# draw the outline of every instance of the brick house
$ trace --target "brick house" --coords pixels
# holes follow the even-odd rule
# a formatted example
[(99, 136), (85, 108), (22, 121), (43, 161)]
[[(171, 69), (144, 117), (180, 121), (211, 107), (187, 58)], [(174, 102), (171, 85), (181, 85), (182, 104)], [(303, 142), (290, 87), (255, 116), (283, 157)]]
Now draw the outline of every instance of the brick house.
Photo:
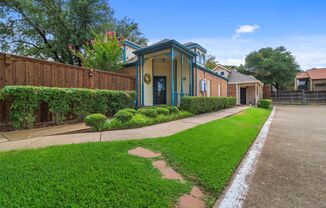
[(258, 101), (263, 98), (263, 83), (254, 77), (250, 75), (246, 75), (234, 70), (227, 69), (227, 68), (220, 65), (219, 65), (213, 69), (213, 71), (224, 77), (228, 79), (228, 96), (232, 96), (237, 98), (237, 104), (240, 105), (257, 105)]
[(147, 47), (143, 47), (126, 40), (122, 46), (124, 67), (118, 72), (136, 76), (136, 90), (138, 97), (137, 101), (139, 106), (149, 106), (162, 104), (179, 105), (181, 96), (227, 96), (227, 78), (216, 73), (209, 69), (205, 68), (205, 63), (206, 49), (196, 43), (191, 43), (181, 44), (175, 40), (165, 39)]
[(297, 73), (294, 86), (295, 90), (306, 90), (315, 91), (326, 90), (326, 68), (312, 68), (312, 69), (302, 72)]

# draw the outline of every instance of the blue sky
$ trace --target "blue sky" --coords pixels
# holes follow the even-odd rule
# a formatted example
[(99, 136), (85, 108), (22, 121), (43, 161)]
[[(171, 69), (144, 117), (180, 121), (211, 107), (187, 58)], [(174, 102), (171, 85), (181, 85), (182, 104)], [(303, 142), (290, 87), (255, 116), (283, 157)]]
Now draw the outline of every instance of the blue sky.
[(114, 9), (116, 17), (121, 18), (126, 15), (138, 22), (142, 31), (150, 41), (150, 44), (165, 38), (175, 39), (182, 43), (190, 41), (197, 42), (206, 48), (209, 54), (215, 55), (218, 61), (223, 64), (233, 64), (237, 65), (244, 62), (245, 56), (249, 53), (260, 48), (269, 46), (274, 47), (282, 45), (289, 49), (295, 56), (302, 69), (306, 69), (314, 67), (326, 67), (326, 1), (322, 0), (247, 0), (238, 1), (234, 0), (199, 0), (195, 1), (189, 0), (166, 0), (162, 1), (148, 0), (109, 0), (109, 4)]

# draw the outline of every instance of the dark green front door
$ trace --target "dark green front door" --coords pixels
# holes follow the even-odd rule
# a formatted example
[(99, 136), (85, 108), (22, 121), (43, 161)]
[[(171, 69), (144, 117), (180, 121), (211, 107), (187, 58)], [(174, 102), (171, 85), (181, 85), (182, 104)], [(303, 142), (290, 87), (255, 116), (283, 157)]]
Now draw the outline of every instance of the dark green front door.
[(153, 101), (154, 105), (164, 104), (168, 103), (166, 101), (166, 77), (164, 76), (154, 76), (153, 85)]

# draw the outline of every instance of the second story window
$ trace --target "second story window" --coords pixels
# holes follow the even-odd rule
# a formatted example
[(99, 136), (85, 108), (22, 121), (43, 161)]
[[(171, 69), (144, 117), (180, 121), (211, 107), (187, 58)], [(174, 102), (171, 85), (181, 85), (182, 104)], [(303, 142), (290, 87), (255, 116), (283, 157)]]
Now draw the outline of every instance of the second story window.
[(220, 75), (224, 76), (224, 72), (223, 70), (220, 74)]

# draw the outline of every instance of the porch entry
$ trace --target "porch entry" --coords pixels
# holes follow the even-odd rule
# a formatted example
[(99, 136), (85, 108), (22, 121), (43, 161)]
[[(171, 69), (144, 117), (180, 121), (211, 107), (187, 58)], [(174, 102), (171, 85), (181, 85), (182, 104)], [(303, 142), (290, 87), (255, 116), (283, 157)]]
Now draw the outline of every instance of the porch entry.
[(240, 88), (240, 104), (242, 105), (246, 105), (247, 103), (246, 99), (247, 95), (246, 97), (247, 92), (247, 88)]
[(166, 93), (166, 77), (164, 76), (154, 76), (153, 79), (153, 104), (156, 105), (163, 104), (167, 104)]

